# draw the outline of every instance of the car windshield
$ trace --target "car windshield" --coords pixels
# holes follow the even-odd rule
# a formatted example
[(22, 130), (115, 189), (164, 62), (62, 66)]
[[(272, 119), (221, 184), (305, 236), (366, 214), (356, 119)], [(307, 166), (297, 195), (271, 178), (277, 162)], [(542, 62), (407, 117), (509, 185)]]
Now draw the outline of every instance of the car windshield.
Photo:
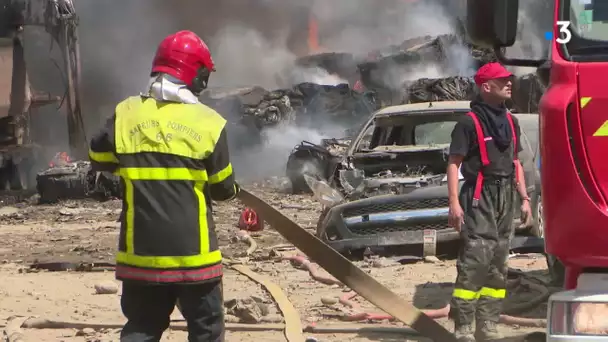
[(432, 145), (449, 144), (451, 141), (451, 133), (456, 123), (455, 121), (446, 121), (442, 122), (433, 122), (421, 124), (415, 126), (414, 131), (414, 145)]
[(608, 60), (608, 1), (604, 0), (562, 0), (560, 4), (560, 20), (570, 22), (570, 30), (572, 37), (569, 43), (564, 45), (568, 53), (574, 60), (583, 59), (580, 61), (604, 61)]
[(365, 128), (358, 142), (356, 150), (362, 152), (376, 149), (380, 146), (398, 146), (403, 147), (426, 146), (432, 146), (449, 144), (451, 140), (451, 133), (456, 123), (456, 117), (445, 120), (432, 121), (432, 119), (420, 117), (417, 117), (410, 120), (393, 125), (386, 125), (376, 126), (373, 121)]

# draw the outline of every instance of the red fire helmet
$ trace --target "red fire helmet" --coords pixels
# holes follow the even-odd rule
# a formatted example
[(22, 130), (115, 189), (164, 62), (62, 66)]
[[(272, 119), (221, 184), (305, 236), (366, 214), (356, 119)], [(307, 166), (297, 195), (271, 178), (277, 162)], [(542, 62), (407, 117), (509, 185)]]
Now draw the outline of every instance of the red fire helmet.
[(159, 45), (153, 61), (152, 73), (165, 73), (176, 78), (189, 86), (196, 86), (195, 81), (203, 74), (208, 75), (210, 72), (215, 71), (215, 66), (209, 49), (204, 41), (192, 31), (183, 30), (170, 35), (163, 39)]

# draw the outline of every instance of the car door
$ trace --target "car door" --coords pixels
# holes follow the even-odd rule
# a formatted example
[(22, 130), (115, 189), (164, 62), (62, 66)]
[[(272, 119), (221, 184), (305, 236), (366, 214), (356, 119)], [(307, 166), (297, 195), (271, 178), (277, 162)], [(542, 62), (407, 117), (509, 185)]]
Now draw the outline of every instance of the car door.
[(536, 175), (537, 171), (535, 159), (535, 148), (531, 144), (526, 133), (522, 130), (521, 139), (521, 143), (523, 151), (519, 153), (519, 159), (522, 165), (524, 172), (524, 177), (526, 184), (528, 195), (530, 196), (531, 193), (535, 192)]

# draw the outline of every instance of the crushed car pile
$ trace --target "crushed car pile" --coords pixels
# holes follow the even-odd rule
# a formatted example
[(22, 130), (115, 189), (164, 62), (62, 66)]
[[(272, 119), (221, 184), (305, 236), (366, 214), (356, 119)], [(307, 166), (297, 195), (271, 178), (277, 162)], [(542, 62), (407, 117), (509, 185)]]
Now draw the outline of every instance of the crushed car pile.
[(334, 86), (309, 83), (301, 83), (289, 88), (269, 91), (259, 87), (254, 87), (232, 90), (221, 90), (212, 89), (203, 93), (201, 101), (226, 116), (229, 123), (230, 138), (234, 139), (233, 146), (238, 149), (248, 147), (256, 138), (260, 142), (264, 141), (264, 129), (288, 122), (299, 125), (314, 126), (314, 122), (323, 116), (323, 123), (332, 122), (346, 126), (365, 119), (378, 108), (371, 93), (361, 93), (354, 91), (347, 83)]

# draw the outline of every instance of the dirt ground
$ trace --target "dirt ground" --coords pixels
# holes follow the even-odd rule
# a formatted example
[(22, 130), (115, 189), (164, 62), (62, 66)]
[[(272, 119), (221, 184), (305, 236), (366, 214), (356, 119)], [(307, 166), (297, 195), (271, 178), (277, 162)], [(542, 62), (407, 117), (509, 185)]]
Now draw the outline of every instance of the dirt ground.
[[(120, 325), (124, 320), (120, 310), (120, 291), (115, 294), (96, 294), (95, 284), (117, 284), (112, 271), (93, 272), (87, 271), (32, 271), (29, 266), (36, 262), (112, 262), (117, 242), (120, 202), (69, 201), (54, 205), (34, 205), (35, 197), (15, 204), (8, 200), (0, 203), (0, 278), (0, 326), (5, 326), (9, 318), (15, 316), (38, 317), (61, 321), (103, 323)], [(296, 253), (271, 226), (254, 236), (259, 248), (250, 259), (242, 257), (248, 246), (233, 239), (238, 230), (235, 225), (243, 205), (236, 201), (215, 205), (215, 218), (223, 252), (228, 257), (242, 261), (255, 272), (266, 276), (281, 287), (299, 312), (303, 325), (314, 324), (321, 326), (361, 326), (372, 322), (344, 322), (339, 318), (350, 311), (338, 304), (332, 307), (322, 304), (321, 298), (342, 296), (346, 290), (336, 285), (324, 285), (313, 280), (306, 271), (295, 268), (290, 262), (271, 257), (273, 246), (283, 245), (280, 253)], [(441, 308), (448, 302), (456, 272), (454, 260), (423, 261), (404, 263), (398, 258), (379, 258), (355, 262), (362, 268), (388, 287), (420, 308)], [(224, 285), (225, 301), (237, 300), (239, 306), (253, 305), (267, 315), (256, 317), (262, 322), (281, 322), (281, 316), (272, 299), (257, 283), (227, 267), (225, 272)], [(308, 195), (287, 195), (275, 190), (271, 183), (253, 184), (249, 188), (313, 233), (321, 207)], [(119, 328), (103, 329), (24, 329), (25, 341), (118, 341)], [(321, 341), (404, 341), (406, 337), (400, 334), (307, 334)], [(539, 255), (522, 255), (509, 259), (510, 266), (543, 278), (547, 277), (545, 259)], [(282, 331), (245, 332), (228, 331), (226, 341), (286, 341)], [(186, 333), (169, 329), (162, 341), (186, 341)], [(513, 335), (532, 330), (508, 326), (500, 326), (506, 334)], [(526, 314), (531, 317), (543, 317), (545, 308), (542, 306)], [(522, 291), (516, 300), (525, 301), (539, 294)], [(356, 299), (368, 312), (380, 312), (364, 300)], [(399, 323), (385, 321), (372, 323), (386, 326), (403, 326)], [(176, 320), (183, 319), (176, 309), (173, 314)], [(448, 320), (440, 320), (443, 325), (450, 326)], [(236, 312), (230, 319), (238, 319)]]

